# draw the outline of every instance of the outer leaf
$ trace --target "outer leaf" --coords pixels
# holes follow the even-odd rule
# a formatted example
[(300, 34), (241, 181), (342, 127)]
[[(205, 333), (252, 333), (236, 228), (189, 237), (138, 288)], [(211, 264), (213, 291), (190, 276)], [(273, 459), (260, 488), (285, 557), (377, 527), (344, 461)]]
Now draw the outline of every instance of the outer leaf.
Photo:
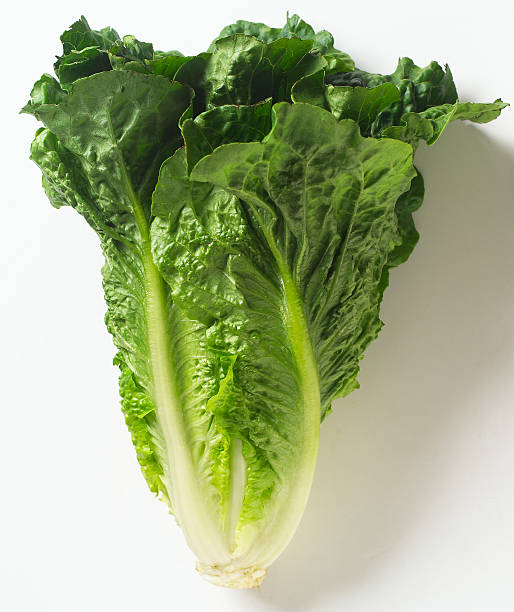
[(398, 100), (400, 96), (398, 89), (393, 85), (389, 83), (388, 82), (371, 89), (358, 87), (336, 87), (329, 85), (326, 90), (326, 98), (331, 111), (337, 119), (346, 118), (352, 119), (358, 123), (361, 129), (361, 133), (368, 135), (372, 124), (380, 112)]
[(218, 107), (205, 112), (200, 115), (193, 120), (189, 119), (183, 123), (182, 130), (186, 146), (187, 163), (189, 171), (203, 157), (211, 152), (220, 145), (231, 142), (247, 142), (264, 139), (271, 127), (271, 99), (260, 103), (249, 106), (240, 106), (230, 105)]
[(79, 51), (89, 47), (97, 47), (106, 51), (112, 45), (120, 39), (116, 31), (108, 27), (98, 31), (91, 29), (85, 17), (81, 16), (79, 20), (73, 23), (68, 30), (63, 33), (60, 38), (63, 45), (63, 51), (65, 55), (69, 53), (73, 50)]
[[(124, 410), (145, 476), (151, 488), (169, 501), (200, 563), (229, 564), (234, 543), (234, 518), (240, 515), (232, 510), (239, 502), (233, 500), (235, 464), (241, 463), (241, 443), (233, 440), (228, 429), (213, 419), (219, 397), (230, 387), (222, 381), (229, 375), (232, 354), (218, 345), (217, 334), (225, 334), (236, 321), (227, 318), (221, 330), (210, 329), (209, 310), (195, 308), (193, 287), (204, 279), (210, 284), (213, 297), (217, 294), (216, 276), (202, 276), (196, 268), (190, 270), (189, 299), (181, 300), (176, 289), (166, 288), (155, 266), (150, 247), (150, 187), (155, 184), (157, 170), (164, 157), (176, 147), (178, 136), (178, 120), (191, 100), (189, 88), (160, 77), (122, 71), (110, 71), (76, 82), (71, 95), (58, 105), (40, 105), (36, 113), (51, 130), (40, 134), (33, 153), (48, 179), (48, 192), (56, 205), (70, 204), (80, 211), (99, 233), (106, 260), (103, 270), (104, 286), (108, 308), (106, 323), (120, 351), (117, 360), (122, 370), (120, 382)], [(175, 251), (174, 268), (182, 275), (188, 270), (187, 255), (195, 239), (199, 258), (204, 245), (209, 253), (209, 243), (204, 244), (194, 218), (175, 217), (181, 222), (176, 234), (166, 248)], [(270, 472), (271, 468), (260, 454), (252, 460)], [(195, 321), (185, 316), (184, 311), (197, 314)]]
[(110, 47), (119, 41), (119, 35), (110, 28), (105, 28), (99, 31), (92, 30), (83, 16), (61, 35), (61, 40), (63, 47), (63, 55), (57, 59), (54, 65), (55, 71), (63, 87), (68, 89), (72, 82), (80, 78), (111, 69), (107, 51)]
[(238, 21), (223, 28), (217, 38), (214, 40), (208, 50), (213, 52), (216, 48), (216, 42), (221, 39), (238, 34), (243, 34), (247, 36), (251, 36), (265, 43), (269, 43), (280, 38), (281, 38), (282, 28), (272, 28), (261, 22), (251, 22), (243, 20), (238, 20)]
[(153, 410), (154, 402), (150, 397), (153, 375), (149, 368), (147, 288), (152, 267), (144, 258), (144, 230), (149, 210), (149, 193), (155, 182), (160, 163), (176, 145), (179, 138), (177, 119), (190, 102), (189, 89), (157, 77), (117, 72), (105, 72), (76, 83), (72, 96), (61, 98), (58, 104), (38, 104), (31, 109), (50, 129), (39, 130), (32, 148), (32, 157), (43, 171), (43, 184), (51, 202), (54, 206), (70, 205), (78, 210), (99, 235), (106, 260), (103, 270), (107, 307), (106, 323), (120, 351), (118, 362), (122, 367), (121, 390), (127, 422), (131, 430), (144, 473), (152, 490), (159, 490), (165, 498), (170, 497), (170, 485), (164, 483), (165, 466), (158, 457), (162, 446), (162, 429)]
[(21, 113), (34, 114), (41, 104), (56, 104), (65, 99), (66, 93), (55, 78), (48, 74), (43, 74), (41, 78), (35, 83), (31, 91), (31, 98), (27, 104), (22, 108)]
[(330, 114), (309, 105), (277, 105), (274, 129), (265, 144), (234, 144), (221, 147), (198, 163), (192, 174), (193, 179), (215, 183), (234, 193), (250, 206), (271, 249), (289, 270), (303, 302), (321, 378), (321, 389), (324, 411), (335, 396), (345, 391), (355, 378), (359, 360), (366, 346), (376, 335), (380, 327), (378, 316), (380, 278), (390, 252), (402, 240), (397, 231), (394, 207), (401, 193), (407, 190), (415, 172), (412, 166), (411, 149), (396, 141), (362, 140), (354, 122), (337, 122)]
[(109, 57), (110, 63), (114, 69), (132, 70), (140, 72), (147, 72), (146, 62), (152, 60), (154, 55), (153, 50), (153, 44), (139, 41), (133, 36), (124, 36), (123, 41), (117, 41), (109, 50)]
[(373, 123), (381, 112), (399, 100), (400, 94), (397, 88), (391, 83), (384, 83), (373, 88), (355, 86), (342, 86), (324, 85), (325, 71), (320, 71), (298, 81), (293, 88), (292, 93), (293, 101), (313, 104), (331, 111), (337, 119), (352, 119), (358, 123), (362, 135), (369, 135)]
[(207, 98), (207, 94), (209, 87), (206, 74), (208, 65), (210, 58), (210, 54), (206, 53), (202, 53), (197, 56), (190, 58), (177, 69), (173, 78), (177, 81), (188, 85), (194, 90), (195, 94), (193, 102), (194, 114), (196, 115), (206, 110)]
[(94, 192), (83, 169), (81, 160), (64, 147), (48, 129), (42, 129), (38, 133), (31, 149), (31, 157), (40, 167), (43, 173), (43, 186), (53, 206), (72, 206), (81, 214), (99, 235), (106, 259), (106, 263), (103, 269), (104, 285), (108, 307), (106, 323), (121, 351), (117, 362), (122, 370), (120, 385), (123, 411), (134, 442), (143, 473), (151, 490), (168, 500), (168, 490), (163, 480), (164, 470), (163, 465), (158, 458), (162, 437), (152, 409), (153, 404), (148, 394), (149, 375), (146, 348), (144, 315), (141, 302), (144, 298), (143, 274), (140, 261), (134, 250), (134, 238), (129, 224), (123, 229), (112, 224), (113, 214), (105, 211), (98, 203)]
[[(75, 84), (72, 95), (57, 105), (40, 105), (34, 113), (61, 141), (72, 152), (81, 156), (89, 180), (107, 207), (115, 203), (115, 210), (131, 210), (131, 203), (127, 189), (125, 172), (120, 164), (120, 157), (124, 159), (135, 192), (145, 204), (149, 199), (160, 164), (181, 142), (177, 120), (190, 102), (190, 89), (177, 83), (170, 83), (159, 77), (123, 73), (115, 71), (97, 74)], [(130, 120), (137, 118), (137, 129), (127, 129)], [(155, 134), (159, 134), (159, 142), (154, 142)], [(164, 108), (168, 109), (169, 115), (164, 115)], [(119, 142), (119, 146), (113, 146), (113, 142)]]
[(300, 78), (324, 65), (323, 60), (317, 56), (310, 53), (312, 46), (312, 41), (307, 40), (285, 39), (279, 39), (267, 45), (266, 52), (266, 57), (272, 67), (272, 97), (274, 101), (289, 100), (292, 85)]
[(417, 67), (410, 58), (401, 58), (395, 71), (389, 75), (372, 74), (362, 71), (356, 71), (339, 74), (334, 74), (327, 77), (327, 83), (339, 86), (355, 86), (372, 88), (382, 84), (390, 82), (396, 86), (400, 93), (400, 100), (380, 113), (373, 125), (371, 131), (373, 136), (379, 136), (386, 127), (393, 125), (398, 125), (402, 115), (407, 112), (422, 112), (431, 106), (456, 103), (457, 93), (453, 78), (448, 66), (444, 70), (436, 62), (432, 62), (424, 68)]
[(63, 57), (56, 68), (56, 72), (62, 87), (68, 89), (74, 81), (102, 71), (111, 70), (111, 65), (106, 53), (94, 47), (89, 47), (78, 51), (72, 50), (69, 54)]
[(317, 54), (311, 54), (312, 41), (304, 41), (297, 39), (279, 39), (268, 44), (262, 42), (253, 37), (241, 34), (237, 34), (216, 41), (216, 47), (206, 66), (205, 78), (208, 84), (206, 105), (209, 107), (230, 104), (240, 104), (249, 105), (268, 98), (278, 101), (290, 99), (291, 88), (296, 81), (307, 74), (318, 71), (327, 62)]
[(164, 441), (160, 434), (160, 429), (156, 421), (155, 407), (146, 389), (138, 383), (137, 379), (120, 355), (114, 360), (114, 364), (119, 366), (121, 371), (119, 382), (122, 409), (137, 455), (141, 469), (151, 491), (159, 496), (171, 506), (165, 482), (165, 472), (163, 467), (166, 463)]
[(383, 136), (399, 139), (409, 143), (415, 148), (419, 140), (423, 139), (430, 145), (436, 142), (449, 123), (455, 120), (469, 120), (476, 123), (487, 123), (497, 118), (502, 110), (508, 106), (499, 99), (492, 103), (456, 103), (452, 105), (448, 104), (432, 107), (420, 113), (405, 113), (401, 119), (402, 126), (394, 126), (384, 129)]
[(396, 204), (395, 210), (399, 232), (401, 240), (391, 252), (388, 257), (387, 264), (389, 268), (394, 267), (406, 261), (418, 242), (419, 236), (413, 221), (413, 213), (420, 208), (424, 197), (424, 183), (422, 175), (418, 171), (412, 181), (409, 190), (400, 197)]
[(292, 86), (291, 96), (293, 103), (308, 103), (329, 110), (329, 106), (326, 97), (327, 86), (325, 84), (325, 70), (323, 69), (301, 78)]
[(171, 80), (175, 80), (175, 76), (180, 67), (193, 59), (192, 57), (173, 54), (169, 54), (149, 60), (146, 63), (148, 70), (154, 74), (165, 76)]
[(217, 39), (211, 44), (210, 51), (214, 51), (218, 39), (237, 34), (242, 34), (252, 36), (265, 43), (269, 43), (286, 38), (295, 38), (313, 42), (313, 50), (323, 56), (328, 64), (331, 71), (345, 71), (354, 69), (354, 63), (348, 55), (335, 49), (332, 35), (325, 30), (316, 33), (311, 26), (294, 14), (287, 18), (284, 28), (271, 28), (262, 23), (254, 23), (241, 20), (224, 28)]
[[(241, 35), (236, 35), (216, 41), (216, 49), (207, 65), (206, 79), (209, 84), (209, 88), (207, 96), (207, 106), (230, 104), (250, 104), (255, 101), (269, 97), (272, 91), (270, 86), (272, 71), (270, 63), (265, 60), (266, 45), (252, 37)], [(263, 88), (262, 98), (257, 97)]]

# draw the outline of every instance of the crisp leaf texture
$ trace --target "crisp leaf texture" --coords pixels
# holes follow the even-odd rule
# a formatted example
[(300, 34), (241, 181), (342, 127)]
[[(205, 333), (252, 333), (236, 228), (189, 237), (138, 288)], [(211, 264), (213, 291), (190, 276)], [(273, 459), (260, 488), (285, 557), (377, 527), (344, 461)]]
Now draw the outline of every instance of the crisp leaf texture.
[(226, 27), (206, 51), (194, 56), (154, 50), (153, 45), (107, 28), (93, 31), (83, 16), (62, 35), (63, 52), (54, 65), (56, 78), (45, 73), (34, 86), (24, 111), (42, 122), (31, 147), (31, 157), (41, 169), (43, 187), (53, 207), (72, 206), (97, 233), (105, 259), (102, 273), (107, 312), (104, 320), (116, 346), (122, 410), (148, 487), (168, 504), (198, 560), (198, 570), (207, 579), (222, 586), (249, 587), (260, 585), (266, 570), (288, 544), (303, 514), (314, 474), (321, 422), (330, 411), (333, 400), (356, 389), (360, 359), (381, 328), (380, 305), (392, 268), (407, 260), (419, 237), (412, 217), (423, 201), (424, 183), (412, 160), (419, 140), (434, 143), (453, 119), (484, 123), (496, 118), (506, 105), (500, 99), (490, 105), (459, 102), (451, 73), (434, 62), (422, 69), (404, 57), (390, 76), (358, 71), (349, 55), (335, 48), (332, 36), (291, 15), (281, 29), (242, 20)]
[(311, 105), (299, 104), (292, 106), (284, 104), (275, 107), (274, 127), (264, 143), (234, 144), (223, 147), (201, 161), (193, 171), (192, 179), (212, 182), (235, 194), (248, 204), (250, 213), (259, 222), (259, 229), (280, 261), (279, 267), (286, 265), (302, 301), (318, 365), (324, 411), (328, 410), (332, 400), (353, 386), (359, 359), (368, 343), (376, 336), (380, 327), (378, 314), (380, 277), (389, 253), (399, 241), (394, 210), (399, 196), (408, 189), (415, 172), (412, 166), (412, 150), (397, 141), (362, 139), (355, 122), (339, 122), (330, 114)]
[(182, 124), (182, 131), (186, 145), (186, 153), (189, 172), (201, 158), (210, 153), (220, 145), (232, 142), (243, 142), (260, 141), (266, 136), (271, 127), (271, 99), (264, 102), (248, 106), (229, 105), (216, 107), (201, 114), (194, 119), (189, 119)]
[[(137, 221), (145, 222), (150, 212), (150, 198), (160, 164), (176, 146), (179, 133), (177, 122), (180, 115), (190, 103), (190, 90), (183, 85), (171, 83), (158, 77), (119, 72), (103, 72), (76, 84), (72, 94), (56, 104), (34, 102), (31, 109), (47, 128), (39, 131), (32, 147), (32, 157), (42, 169), (45, 190), (52, 204), (57, 207), (69, 204), (82, 214), (99, 235), (106, 262), (102, 271), (107, 304), (106, 323), (120, 352), (117, 360), (122, 366), (121, 387), (124, 411), (135, 441), (139, 458), (144, 457), (143, 470), (153, 491), (160, 490), (168, 497), (165, 487), (158, 480), (164, 468), (156, 459), (151, 440), (160, 445), (160, 435), (151, 409), (133, 420), (131, 407), (141, 403), (149, 407), (153, 405), (149, 395), (152, 375), (149, 370), (147, 326), (144, 309), (145, 293), (141, 230)], [(148, 432), (143, 436), (141, 418)]]
[(398, 125), (402, 115), (407, 112), (421, 112), (430, 107), (447, 103), (451, 104), (457, 102), (457, 93), (451, 72), (447, 65), (444, 69), (434, 61), (424, 68), (416, 66), (410, 58), (401, 58), (395, 71), (389, 75), (372, 74), (362, 71), (355, 71), (329, 75), (326, 82), (338, 86), (363, 86), (369, 88), (374, 88), (385, 83), (391, 83), (398, 89), (400, 96), (398, 101), (380, 113), (372, 127), (372, 135), (379, 135), (384, 128), (393, 125)]
[(332, 35), (325, 30), (315, 33), (314, 29), (297, 15), (295, 14), (288, 18), (283, 28), (271, 28), (262, 23), (256, 23), (240, 20), (224, 28), (217, 39), (213, 42), (209, 50), (215, 49), (217, 40), (237, 34), (242, 34), (254, 37), (265, 43), (270, 43), (282, 39), (289, 39), (293, 38), (312, 42), (313, 50), (326, 58), (327, 64), (331, 72), (340, 71), (349, 71), (354, 69), (354, 63), (349, 55), (334, 48), (334, 41)]
[(414, 149), (422, 138), (429, 145), (436, 142), (451, 121), (464, 119), (477, 123), (486, 123), (496, 119), (507, 105), (499, 99), (492, 103), (463, 103), (447, 104), (431, 107), (419, 113), (405, 113), (401, 118), (401, 126), (392, 126), (382, 131), (385, 137), (395, 138), (410, 143)]
[(110, 70), (110, 64), (107, 51), (111, 46), (119, 41), (119, 36), (113, 29), (107, 28), (97, 31), (91, 29), (86, 20), (83, 16), (61, 35), (61, 40), (63, 47), (63, 53), (53, 65), (62, 87), (67, 88), (76, 80), (106, 70)]

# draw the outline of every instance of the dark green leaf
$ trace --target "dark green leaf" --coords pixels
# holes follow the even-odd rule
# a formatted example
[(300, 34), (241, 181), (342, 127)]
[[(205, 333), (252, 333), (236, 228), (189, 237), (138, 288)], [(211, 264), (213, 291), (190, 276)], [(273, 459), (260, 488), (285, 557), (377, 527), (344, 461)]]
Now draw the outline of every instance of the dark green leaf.
[(321, 377), (321, 390), (325, 411), (333, 399), (352, 386), (358, 370), (358, 362), (366, 346), (377, 334), (381, 325), (378, 316), (381, 274), (391, 250), (402, 241), (396, 225), (395, 204), (401, 194), (407, 190), (415, 172), (412, 166), (412, 148), (392, 140), (361, 139), (355, 122), (339, 122), (329, 113), (311, 105), (300, 104), (292, 105), (276, 105), (274, 128), (263, 144), (257, 143), (224, 145), (198, 163), (191, 176), (194, 180), (214, 183), (234, 193), (246, 203), (270, 249), (280, 261), (285, 261), (302, 297)]
[(381, 112), (372, 126), (372, 135), (379, 136), (385, 128), (394, 125), (398, 125), (403, 114), (407, 112), (422, 112), (431, 106), (457, 102), (457, 92), (448, 65), (444, 71), (435, 61), (423, 68), (416, 66), (410, 58), (401, 58), (395, 71), (389, 75), (374, 74), (361, 71), (354, 71), (341, 74), (333, 74), (327, 77), (327, 83), (339, 86), (356, 86), (373, 88), (384, 83), (391, 83), (397, 87), (400, 93), (400, 100)]
[(193, 59), (192, 57), (172, 54), (149, 60), (146, 63), (147, 69), (154, 74), (165, 76), (171, 80), (175, 80), (175, 75), (180, 67)]
[(425, 140), (429, 145), (436, 142), (449, 123), (455, 120), (467, 120), (477, 123), (487, 123), (497, 118), (502, 110), (508, 106), (499, 99), (492, 103), (463, 103), (447, 104), (432, 107), (420, 113), (406, 113), (401, 118), (401, 125), (387, 128), (383, 131), (383, 136), (402, 140), (416, 147), (420, 139)]
[(319, 70), (300, 79), (294, 84), (291, 93), (292, 101), (295, 103), (307, 103), (329, 110), (327, 99), (326, 100), (325, 70)]
[(423, 201), (424, 195), (424, 183), (422, 175), (418, 171), (412, 181), (409, 190), (405, 193), (401, 195), (396, 204), (395, 211), (397, 219), (398, 229), (401, 240), (391, 252), (388, 258), (387, 264), (389, 268), (394, 267), (406, 261), (410, 255), (417, 243), (419, 238), (419, 234), (415, 227), (412, 215), (415, 211), (419, 209)]
[(76, 80), (93, 74), (111, 69), (107, 52), (109, 48), (120, 40), (118, 34), (109, 27), (98, 31), (91, 29), (83, 16), (61, 35), (61, 40), (63, 47), (63, 53), (54, 64), (54, 69), (63, 87), (67, 89)]
[(271, 127), (271, 99), (257, 104), (248, 106), (241, 106), (229, 105), (217, 107), (203, 113), (193, 120), (189, 119), (182, 124), (182, 131), (186, 148), (187, 163), (189, 172), (201, 158), (210, 153), (220, 145), (232, 142), (247, 142), (264, 139)]
[(74, 81), (101, 72), (111, 70), (108, 54), (96, 47), (87, 47), (79, 51), (72, 50), (55, 64), (55, 70), (62, 87), (69, 90)]
[(73, 23), (68, 30), (63, 33), (60, 38), (63, 45), (63, 51), (65, 56), (73, 50), (79, 51), (89, 47), (97, 47), (106, 51), (116, 42), (120, 40), (120, 38), (116, 31), (108, 27), (101, 30), (92, 30), (83, 15), (79, 20)]
[(147, 72), (146, 62), (153, 60), (153, 44), (139, 41), (133, 36), (124, 36), (122, 41), (118, 41), (109, 48), (109, 59), (113, 69), (130, 70), (141, 72)]
[(373, 123), (380, 112), (394, 103), (400, 98), (400, 94), (397, 88), (391, 83), (385, 83), (376, 87), (372, 88), (344, 86), (337, 86), (327, 85), (325, 93), (326, 99), (330, 110), (337, 119), (352, 119), (358, 123), (363, 135), (369, 135)]
[(41, 78), (35, 83), (31, 91), (31, 98), (27, 104), (22, 108), (21, 112), (36, 115), (37, 109), (43, 104), (56, 104), (65, 99), (66, 93), (55, 78), (48, 74), (43, 74)]
[(311, 26), (295, 14), (287, 18), (286, 24), (281, 28), (271, 28), (262, 23), (255, 23), (241, 20), (224, 28), (218, 37), (211, 45), (209, 50), (214, 52), (218, 40), (232, 35), (241, 34), (254, 37), (267, 44), (282, 39), (290, 39), (295, 38), (306, 41), (312, 41), (312, 50), (325, 58), (324, 65), (328, 64), (330, 72), (354, 70), (354, 63), (348, 55), (334, 48), (333, 36), (325, 30), (316, 33)]
[(178, 127), (178, 119), (190, 103), (190, 89), (178, 83), (171, 83), (162, 77), (118, 71), (111, 71), (94, 75), (87, 79), (78, 81), (74, 86), (72, 94), (58, 105), (47, 104), (39, 106), (36, 115), (57, 137), (66, 148), (80, 158), (90, 181), (99, 197), (108, 206), (115, 203), (116, 209), (131, 210), (130, 197), (126, 185), (126, 171), (130, 175), (133, 188), (149, 211), (150, 197), (162, 161), (181, 144), (181, 137)]

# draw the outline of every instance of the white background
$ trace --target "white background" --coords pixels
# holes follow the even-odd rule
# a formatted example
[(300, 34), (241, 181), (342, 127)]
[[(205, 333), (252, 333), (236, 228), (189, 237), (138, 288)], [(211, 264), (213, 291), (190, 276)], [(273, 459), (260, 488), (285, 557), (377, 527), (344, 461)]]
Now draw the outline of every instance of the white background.
[(421, 66), (433, 59), (450, 63), (462, 100), (491, 101), (498, 97), (514, 102), (510, 1), (453, 3), (443, 2), (282, 2), (146, 2), (127, 9), (128, 2), (11, 2), (2, 14), (2, 126), (1, 351), (1, 433), (0, 608), (6, 612), (128, 612), (161, 610), (225, 612), (304, 611), (401, 612), (514, 610), (514, 139), (514, 114), (511, 108), (490, 126), (451, 125), (437, 145), (419, 150), (417, 160), (426, 180), (427, 196), (416, 220), (422, 238), (410, 261), (393, 272), (381, 313), (386, 326), (362, 363), (361, 390), (336, 404), (334, 414), (323, 424), (318, 467), (309, 505), (293, 543), (272, 567), (260, 591), (239, 592), (220, 589), (202, 581), (193, 570), (193, 560), (173, 519), (148, 491), (140, 473), (119, 408), (116, 369), (112, 367), (113, 345), (103, 325), (104, 306), (100, 278), (101, 256), (96, 237), (73, 210), (52, 210), (40, 186), (40, 172), (27, 156), (36, 121), (16, 114), (41, 72), (50, 71), (60, 35), (83, 11), (95, 29), (109, 25), (154, 43), (157, 48), (177, 48), (188, 54), (202, 51), (223, 26), (240, 18), (282, 25), (286, 10), (297, 12), (317, 29), (328, 28), (335, 36), (336, 46), (349, 52), (361, 68), (384, 73), (394, 70), (399, 55), (409, 55)]

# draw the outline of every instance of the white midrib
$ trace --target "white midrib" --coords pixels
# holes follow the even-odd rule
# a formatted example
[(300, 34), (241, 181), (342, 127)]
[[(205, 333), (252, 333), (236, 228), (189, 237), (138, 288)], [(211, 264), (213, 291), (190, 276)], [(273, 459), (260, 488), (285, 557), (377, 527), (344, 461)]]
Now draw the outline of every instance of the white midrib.
[(145, 299), (151, 374), (153, 382), (153, 397), (156, 408), (156, 413), (165, 441), (171, 482), (167, 483), (176, 517), (191, 548), (201, 562), (208, 562), (219, 557), (221, 562), (229, 560), (229, 552), (214, 510), (207, 505), (205, 495), (201, 488), (188, 445), (183, 433), (185, 429), (183, 421), (170, 352), (170, 340), (167, 325), (167, 306), (162, 279), (153, 261), (149, 241), (143, 240), (143, 262), (145, 273)]
[(267, 230), (259, 211), (252, 203), (252, 195), (240, 190), (239, 195), (248, 202), (264, 234), (268, 245), (276, 262), (282, 282), (284, 305), (284, 320), (299, 379), (299, 396), (302, 402), (298, 407), (302, 415), (302, 425), (303, 435), (301, 445), (297, 449), (297, 462), (294, 467), (294, 473), (289, 481), (283, 483), (273, 503), (273, 516), (269, 517), (263, 530), (246, 541), (242, 538), (240, 549), (235, 551), (237, 557), (232, 564), (238, 567), (248, 567), (267, 568), (286, 548), (293, 536), (303, 515), (311, 489), (318, 453), (321, 416), (321, 407), (319, 377), (304, 309), (296, 284), (271, 231)]
[(230, 495), (225, 527), (220, 525), (213, 510), (206, 503), (204, 493), (198, 485), (198, 479), (187, 444), (182, 433), (184, 429), (169, 347), (169, 336), (167, 326), (167, 308), (163, 281), (153, 261), (146, 219), (139, 203), (136, 219), (141, 232), (146, 286), (145, 295), (151, 370), (154, 386), (153, 393), (158, 419), (165, 438), (171, 475), (170, 491), (176, 515), (190, 547), (202, 564), (221, 566), (266, 568), (281, 554), (293, 536), (303, 514), (311, 488), (318, 450), (320, 419), (320, 399), (318, 375), (302, 305), (294, 282), (278, 251), (274, 251), (283, 281), (286, 326), (299, 375), (304, 430), (303, 445), (298, 451), (298, 460), (293, 478), (284, 486), (275, 502), (275, 516), (241, 556), (233, 547), (245, 484), (245, 465), (239, 440), (232, 440), (231, 476)]
[[(266, 239), (276, 261), (282, 280), (284, 299), (284, 319), (299, 378), (299, 394), (301, 402), (303, 437), (301, 447), (297, 449), (297, 460), (291, 480), (283, 484), (274, 503), (274, 516), (259, 534), (255, 542), (246, 550), (238, 561), (238, 565), (255, 566), (265, 569), (280, 555), (290, 542), (304, 513), (312, 485), (318, 452), (321, 415), (319, 380), (318, 371), (314, 356), (303, 305), (294, 280), (271, 233), (265, 231)], [(255, 208), (254, 212), (260, 218)]]
[(141, 250), (145, 283), (145, 315), (147, 330), (151, 379), (153, 384), (151, 391), (156, 410), (156, 417), (164, 437), (168, 461), (170, 481), (166, 483), (177, 521), (180, 525), (190, 548), (201, 563), (208, 563), (217, 558), (221, 564), (229, 562), (230, 556), (224, 532), (216, 516), (215, 509), (208, 507), (184, 434), (185, 430), (170, 348), (170, 340), (167, 322), (168, 312), (164, 282), (152, 258), (149, 224), (140, 201), (133, 187), (110, 121), (112, 141), (118, 158), (125, 190), (129, 198), (141, 239)]
[(281, 490), (275, 503), (275, 513), (273, 519), (241, 556), (232, 548), (244, 492), (245, 474), (240, 441), (233, 440), (231, 467), (231, 494), (226, 525), (221, 525), (215, 510), (207, 504), (184, 434), (185, 430), (170, 348), (166, 294), (163, 280), (154, 263), (151, 251), (149, 224), (140, 201), (134, 190), (111, 124), (112, 141), (118, 156), (125, 190), (129, 198), (140, 234), (145, 283), (145, 311), (149, 349), (151, 378), (153, 382), (152, 396), (156, 407), (156, 416), (165, 440), (171, 482), (167, 483), (175, 514), (190, 547), (201, 563), (206, 565), (266, 568), (277, 558), (291, 540), (303, 514), (311, 488), (318, 450), (320, 421), (320, 398), (318, 374), (304, 312), (295, 283), (271, 234), (266, 237), (277, 263), (283, 282), (286, 327), (299, 374), (304, 436), (293, 478)]

